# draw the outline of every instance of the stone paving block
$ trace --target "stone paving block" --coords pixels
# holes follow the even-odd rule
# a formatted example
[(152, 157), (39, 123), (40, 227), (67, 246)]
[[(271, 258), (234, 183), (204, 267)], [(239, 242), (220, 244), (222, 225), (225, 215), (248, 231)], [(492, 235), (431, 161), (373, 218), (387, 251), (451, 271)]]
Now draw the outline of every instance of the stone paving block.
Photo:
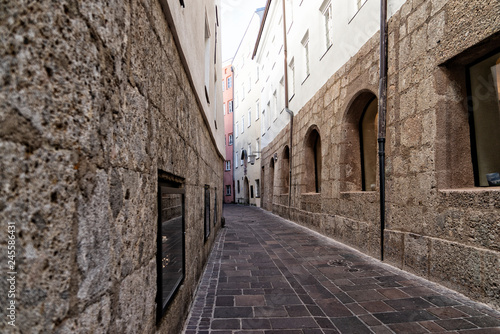
[(468, 317), (467, 313), (461, 312), (461, 311), (451, 307), (442, 307), (440, 308), (432, 308), (428, 309), (428, 311), (434, 314), (441, 319), (446, 319), (459, 318)]
[(436, 321), (436, 324), (448, 330), (457, 330), (468, 329), (477, 328), (477, 326), (470, 322), (464, 319), (448, 319), (446, 320), (440, 320)]
[(356, 317), (348, 317), (344, 318), (335, 318), (331, 320), (340, 331), (342, 333), (346, 333), (350, 332), (352, 333), (367, 334), (372, 333), (370, 329), (362, 322)]
[(391, 300), (387, 300), (384, 302), (396, 310), (400, 311), (401, 310), (425, 309), (427, 309), (433, 306), (433, 305), (421, 298), (407, 298), (403, 299)]
[(375, 313), (374, 316), (385, 324), (402, 323), (417, 322), (421, 321), (434, 320), (438, 320), (438, 318), (428, 312), (424, 310), (409, 310), (405, 311), (397, 312)]
[(273, 329), (286, 329), (307, 328), (316, 328), (319, 326), (313, 318), (309, 317), (300, 317), (296, 318), (270, 318), (271, 325)]
[(272, 329), (271, 324), (269, 319), (265, 318), (252, 318), (250, 319), (242, 319), (241, 323), (242, 327), (242, 329), (246, 330), (250, 329), (253, 330), (259, 330)]
[(405, 323), (403, 324), (399, 323), (397, 324), (393, 324), (389, 325), (389, 328), (394, 332), (398, 334), (419, 334), (428, 333), (428, 330), (422, 326), (418, 323)]

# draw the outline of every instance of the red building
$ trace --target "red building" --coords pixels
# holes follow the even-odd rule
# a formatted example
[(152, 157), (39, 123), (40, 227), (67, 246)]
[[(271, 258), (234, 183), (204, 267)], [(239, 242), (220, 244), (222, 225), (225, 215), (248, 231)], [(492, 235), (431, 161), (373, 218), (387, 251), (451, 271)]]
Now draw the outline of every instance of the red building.
[(233, 144), (234, 140), (233, 133), (233, 73), (231, 64), (224, 64), (222, 70), (223, 103), (224, 109), (225, 142), (226, 156), (224, 176), (224, 203), (233, 203), (234, 199), (233, 161), (234, 152), (233, 151)]

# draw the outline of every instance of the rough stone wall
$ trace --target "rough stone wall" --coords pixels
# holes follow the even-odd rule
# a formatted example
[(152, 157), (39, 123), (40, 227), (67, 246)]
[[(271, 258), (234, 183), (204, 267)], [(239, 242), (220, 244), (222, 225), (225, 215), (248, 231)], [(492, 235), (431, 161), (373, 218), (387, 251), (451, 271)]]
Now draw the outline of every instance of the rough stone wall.
[[(16, 225), (17, 316), (15, 329), (2, 321), (0, 327), (1, 333), (179, 333), (219, 225), (215, 226), (206, 244), (203, 237), (204, 184), (211, 185), (212, 212), (214, 207), (214, 188), (218, 190), (217, 217), (222, 213), (223, 159), (213, 143), (158, 1), (36, 1), (9, 0), (0, 2), (0, 105), (0, 219), (5, 230), (7, 221)], [(156, 283), (157, 185), (159, 169), (184, 178), (186, 193), (186, 278), (162, 321), (156, 326)], [(6, 296), (6, 283), (3, 278), (0, 283), (1, 295)], [(6, 252), (2, 251), (0, 258), (3, 267), (7, 262)], [(5, 234), (0, 240), (1, 249), (6, 250)], [(5, 308), (1, 307), (0, 318), (5, 319)]]
[[(496, 188), (474, 188), (466, 98), (465, 65), (498, 48), (500, 37), (500, 5), (499, 1), (410, 0), (389, 20), (389, 62), (386, 160), (387, 194), (387, 218), (385, 234), (385, 261), (439, 283), (500, 309), (499, 283), (500, 279), (500, 190)], [(378, 174), (376, 191), (361, 191), (359, 152), (359, 139), (356, 128), (363, 108), (370, 99), (378, 94), (378, 33), (317, 92), (317, 93), (297, 114), (294, 120), (292, 158), (292, 204), (290, 209), (276, 198), (272, 206), (273, 211), (357, 248), (370, 255), (380, 257), (379, 185)], [(305, 170), (304, 143), (307, 130), (316, 125), (321, 136), (322, 154), (321, 194), (304, 193), (304, 174), (311, 171)], [(264, 162), (289, 143), (288, 127), (265, 148)]]

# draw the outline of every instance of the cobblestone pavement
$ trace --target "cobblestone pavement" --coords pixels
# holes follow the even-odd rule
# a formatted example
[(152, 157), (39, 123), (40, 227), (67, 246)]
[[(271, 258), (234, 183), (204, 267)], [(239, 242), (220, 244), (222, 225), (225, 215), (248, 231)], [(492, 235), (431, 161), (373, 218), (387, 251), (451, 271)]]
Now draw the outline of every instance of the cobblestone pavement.
[(219, 234), (185, 327), (185, 334), (203, 333), (290, 334), (343, 333), (465, 333), (469, 334), (490, 333), (500, 333), (500, 313), (472, 301), (440, 286), (379, 262), (347, 247), (258, 208), (232, 205), (225, 205), (226, 226)]

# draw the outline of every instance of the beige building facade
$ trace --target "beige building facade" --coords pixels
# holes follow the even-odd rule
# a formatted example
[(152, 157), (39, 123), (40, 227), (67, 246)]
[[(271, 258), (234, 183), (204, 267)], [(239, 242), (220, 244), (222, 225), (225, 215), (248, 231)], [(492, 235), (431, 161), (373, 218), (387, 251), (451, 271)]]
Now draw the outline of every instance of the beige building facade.
[[(263, 207), (378, 258), (383, 250), (384, 261), (453, 289), (498, 309), (500, 305), (499, 283), (500, 279), (500, 189), (495, 180), (500, 169), (497, 131), (500, 126), (499, 84), (500, 44), (500, 4), (496, 1), (414, 0), (403, 3), (390, 17), (388, 24), (388, 86), (386, 162), (385, 230), (380, 227), (380, 185), (377, 154), (379, 35), (377, 31), (346, 61), (327, 80), (295, 113), (292, 132), (289, 123), (264, 147), (262, 156), (263, 182)], [(287, 186), (291, 187), (290, 201), (284, 190)], [(291, 165), (291, 178), (287, 178), (287, 164)], [(289, 40), (303, 37), (288, 35)]]
[[(0, 248), (13, 250), (11, 271), (16, 283), (10, 286), (4, 278), (0, 283), (3, 302), (11, 286), (15, 286), (16, 293), (2, 307), (0, 333), (180, 333), (204, 267), (221, 224), (223, 191), (224, 145), (220, 50), (220, 1), (204, 0), (194, 4), (187, 1), (39, 1), (28, 4), (16, 0), (3, 3), (0, 12), (1, 49), (0, 124), (0, 219), (11, 232), (11, 239), (0, 237)], [(2, 263), (7, 263), (7, 252), (1, 252)], [(6, 310), (7, 304), (14, 305), (14, 310)]]

